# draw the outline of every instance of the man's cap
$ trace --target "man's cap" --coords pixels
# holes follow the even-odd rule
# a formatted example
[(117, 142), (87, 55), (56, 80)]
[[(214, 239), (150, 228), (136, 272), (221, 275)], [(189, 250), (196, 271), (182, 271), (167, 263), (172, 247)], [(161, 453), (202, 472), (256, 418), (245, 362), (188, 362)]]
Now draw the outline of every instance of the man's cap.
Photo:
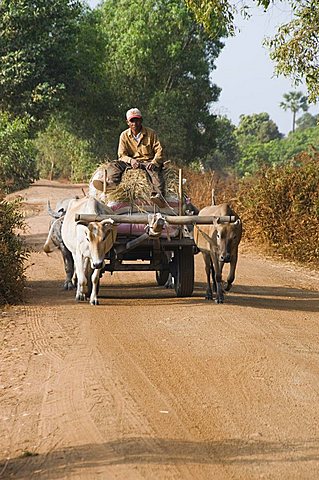
[(136, 108), (132, 108), (128, 110), (126, 114), (126, 118), (129, 122), (132, 118), (142, 118), (142, 115), (140, 110)]

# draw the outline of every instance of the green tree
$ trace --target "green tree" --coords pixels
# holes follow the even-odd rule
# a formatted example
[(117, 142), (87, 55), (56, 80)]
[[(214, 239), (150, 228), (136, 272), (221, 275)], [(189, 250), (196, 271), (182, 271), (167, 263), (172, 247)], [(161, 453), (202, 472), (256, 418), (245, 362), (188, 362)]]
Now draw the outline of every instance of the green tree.
[(297, 86), (304, 81), (307, 87), (310, 102), (315, 102), (319, 95), (319, 75), (318, 62), (319, 40), (318, 30), (319, 18), (319, 4), (318, 0), (290, 0), (289, 3), (291, 7), (292, 20), (289, 22), (280, 26), (276, 35), (272, 39), (268, 39), (266, 43), (270, 49), (270, 53), (271, 59), (275, 61), (277, 73), (291, 77)]
[(229, 170), (236, 164), (239, 159), (240, 153), (238, 142), (235, 133), (236, 128), (227, 117), (221, 116), (216, 118), (215, 125), (215, 131), (216, 137), (215, 144), (215, 148), (209, 152), (202, 162), (205, 168), (216, 170)]
[(300, 91), (292, 91), (283, 95), (284, 101), (280, 102), (280, 107), (285, 110), (290, 110), (293, 116), (292, 125), (292, 132), (296, 131), (295, 130), (296, 120), (296, 115), (300, 110), (307, 111), (308, 109), (307, 97)]
[(18, 118), (12, 119), (8, 113), (0, 113), (0, 190), (7, 192), (25, 188), (31, 184), (38, 176), (35, 158), (36, 152), (33, 142), (30, 139), (29, 126), (29, 122)]
[(303, 130), (313, 127), (317, 126), (319, 117), (319, 115), (313, 115), (308, 112), (304, 113), (299, 119), (296, 120), (296, 131)]
[(145, 123), (158, 131), (171, 159), (186, 163), (196, 156), (205, 155), (211, 148), (214, 137), (214, 117), (209, 110), (210, 103), (217, 100), (219, 89), (210, 82), (210, 73), (214, 66), (214, 62), (222, 46), (218, 39), (211, 39), (197, 23), (182, 0), (162, 0), (155, 2), (151, 0), (138, 0), (129, 3), (125, 0), (110, 0), (101, 5), (102, 28), (106, 44), (105, 71), (116, 107), (112, 112), (117, 119), (118, 133), (125, 127), (124, 118), (125, 111), (132, 106), (138, 106), (143, 112)]
[(235, 166), (237, 173), (242, 176), (254, 174), (263, 167), (268, 166), (284, 165), (289, 162), (297, 158), (299, 153), (306, 152), (312, 157), (313, 152), (319, 151), (319, 128), (318, 126), (302, 130), (296, 130), (293, 134), (292, 132), (286, 137), (282, 139), (276, 139), (266, 143), (257, 143), (259, 142), (245, 143), (240, 145), (240, 157)]
[(52, 116), (47, 128), (39, 133), (34, 141), (37, 148), (37, 163), (41, 177), (52, 179), (55, 178), (67, 178), (73, 181), (88, 181), (96, 166), (96, 161), (92, 153), (92, 149), (90, 143), (86, 140), (80, 138), (68, 129), (68, 123), (65, 123), (62, 118)]
[(240, 144), (253, 143), (259, 142), (262, 143), (266, 143), (272, 140), (282, 138), (282, 134), (280, 133), (277, 125), (270, 118), (268, 113), (263, 112), (263, 113), (248, 115), (241, 115), (239, 124), (235, 132), (237, 138)]
[(90, 142), (90, 147), (96, 156), (101, 157), (107, 152), (110, 156), (114, 156), (117, 141), (119, 117), (116, 103), (111, 94), (108, 77), (105, 71), (106, 49), (106, 40), (101, 30), (101, 11), (97, 9), (92, 11), (88, 10), (82, 17), (79, 26), (76, 43), (75, 72), (65, 97), (63, 108), (66, 113), (63, 117), (63, 123), (69, 132)]
[(0, 76), (0, 109), (8, 111), (16, 115), (29, 115), (36, 119), (40, 119), (57, 106), (65, 91), (69, 88), (75, 73), (75, 65), (76, 41), (78, 29), (78, 24), (82, 10), (81, 2), (76, 0), (51, 0), (47, 2), (40, 0), (1, 0), (0, 5), (0, 57), (1, 61)]

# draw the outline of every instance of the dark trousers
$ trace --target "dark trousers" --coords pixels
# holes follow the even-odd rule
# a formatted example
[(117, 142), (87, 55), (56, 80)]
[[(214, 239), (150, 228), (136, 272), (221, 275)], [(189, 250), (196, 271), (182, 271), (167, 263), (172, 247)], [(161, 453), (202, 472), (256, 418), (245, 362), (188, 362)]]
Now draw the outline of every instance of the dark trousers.
[[(146, 170), (146, 163), (140, 163), (139, 168), (144, 170), (146, 174), (148, 180), (152, 188), (152, 194), (161, 193), (164, 197), (165, 193), (165, 184), (162, 166), (154, 166), (152, 170)], [(119, 160), (118, 161), (110, 162), (107, 168), (107, 177), (108, 181), (116, 185), (120, 183), (123, 173), (128, 169), (132, 169), (131, 165), (123, 161)]]

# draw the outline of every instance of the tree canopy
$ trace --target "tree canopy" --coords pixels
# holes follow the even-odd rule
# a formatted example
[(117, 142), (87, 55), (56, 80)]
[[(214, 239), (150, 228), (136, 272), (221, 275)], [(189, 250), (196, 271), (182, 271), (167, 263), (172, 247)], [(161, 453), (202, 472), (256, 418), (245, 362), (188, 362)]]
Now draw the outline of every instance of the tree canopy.
[(268, 113), (264, 112), (263, 113), (248, 115), (241, 115), (239, 124), (236, 130), (236, 136), (241, 144), (244, 144), (254, 142), (266, 143), (272, 140), (280, 139), (283, 135), (279, 132), (278, 127), (270, 118)]
[(316, 127), (318, 123), (319, 117), (319, 115), (313, 115), (308, 112), (306, 112), (300, 117), (296, 120), (296, 130), (304, 130), (312, 127)]
[(271, 53), (271, 58), (275, 61), (277, 73), (290, 77), (294, 80), (296, 85), (300, 85), (304, 80), (308, 90), (310, 102), (315, 102), (319, 95), (319, 70), (318, 66), (319, 34), (318, 28), (319, 20), (319, 4), (318, 0), (290, 0), (291, 9), (294, 16), (291, 21), (279, 27), (278, 32), (273, 39), (268, 39), (266, 43), (270, 47)]
[(214, 118), (209, 109), (210, 104), (218, 98), (219, 88), (210, 82), (210, 73), (214, 66), (214, 62), (223, 45), (219, 40), (210, 38), (196, 21), (182, 0), (158, 0), (137, 0), (129, 3), (125, 0), (109, 0), (101, 5), (101, 23), (106, 45), (105, 70), (115, 107), (112, 113), (120, 131), (125, 125), (124, 120), (126, 109), (136, 106), (140, 108), (148, 125), (155, 126), (167, 148), (169, 157), (177, 161), (187, 162), (195, 156), (201, 156), (212, 148), (214, 140)]
[[(75, 179), (84, 179), (98, 161), (115, 158), (119, 134), (126, 127), (125, 112), (132, 107), (142, 108), (144, 124), (156, 129), (166, 149), (168, 158), (178, 163), (203, 165), (207, 168), (236, 168), (241, 174), (250, 173), (264, 162), (270, 164), (278, 158), (287, 158), (288, 152), (298, 151), (309, 136), (300, 134), (294, 141), (290, 138), (284, 150), (280, 132), (267, 113), (242, 115), (238, 129), (226, 118), (213, 115), (213, 104), (218, 99), (220, 88), (212, 82), (211, 73), (215, 67), (215, 61), (223, 46), (221, 39), (234, 33), (234, 13), (238, 6), (235, 0), (137, 0), (130, 2), (123, 0), (106, 0), (92, 10), (81, 0), (3, 0), (0, 4), (0, 111), (6, 120), (1, 128), (8, 133), (11, 124), (16, 130), (15, 119), (23, 119), (23, 127), (26, 135), (31, 126), (37, 125), (38, 166), (42, 172), (59, 175), (70, 175)], [(294, 11), (295, 26), (305, 26), (295, 43), (295, 55), (304, 53), (304, 62), (314, 60), (316, 41), (315, 26), (311, 26), (308, 41), (312, 40), (313, 50), (303, 50), (307, 34), (305, 24), (315, 19), (316, 5), (311, 9), (314, 0), (287, 0)], [(276, 44), (272, 43), (273, 52), (278, 52), (278, 44), (286, 41), (291, 22)], [(251, 0), (265, 9), (281, 0)], [(308, 116), (304, 120), (303, 131), (311, 126)], [(244, 0), (243, 11), (247, 13), (249, 4)], [(312, 78), (313, 88), (317, 86), (315, 73)], [(29, 156), (26, 152), (23, 162), (27, 166)], [(293, 105), (286, 102), (285, 108), (292, 109)], [(10, 159), (5, 165), (14, 166)], [(307, 4), (310, 9), (303, 15)]]
[(76, 37), (78, 29), (78, 22), (82, 9), (81, 2), (76, 0), (51, 0), (47, 2), (40, 0), (14, 0), (1, 0), (0, 5), (0, 58), (1, 62), (0, 77), (0, 108), (16, 115), (28, 115), (36, 119), (40, 119), (57, 106), (67, 88), (74, 77), (75, 71), (74, 57), (76, 50)]

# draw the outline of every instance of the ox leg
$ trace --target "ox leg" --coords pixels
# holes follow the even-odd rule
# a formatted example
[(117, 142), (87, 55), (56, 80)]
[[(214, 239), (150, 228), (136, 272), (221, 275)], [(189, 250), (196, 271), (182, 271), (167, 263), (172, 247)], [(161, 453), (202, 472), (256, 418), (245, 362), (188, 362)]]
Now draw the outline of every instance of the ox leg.
[(216, 278), (214, 266), (212, 260), (210, 259), (211, 264), (212, 280), (213, 288), (213, 292), (215, 292), (216, 294), (217, 290)]
[(86, 273), (87, 283), (86, 293), (88, 298), (91, 296), (92, 290), (92, 276), (94, 271), (92, 267), (91, 266), (91, 262), (87, 259), (86, 265), (85, 268)]
[(92, 289), (90, 297), (90, 304), (93, 305), (97, 305), (99, 304), (97, 296), (98, 295), (100, 276), (100, 269), (94, 269), (91, 277)]
[(227, 278), (227, 281), (225, 286), (225, 290), (228, 291), (230, 290), (234, 281), (235, 277), (235, 273), (237, 262), (238, 255), (237, 254), (231, 258), (229, 274)]
[(64, 290), (70, 290), (74, 289), (74, 285), (72, 279), (73, 279), (74, 271), (74, 262), (72, 254), (66, 247), (62, 241), (59, 246), (60, 249), (63, 257), (65, 273), (66, 273), (66, 278), (63, 287)]
[(205, 297), (206, 300), (212, 300), (213, 296), (213, 294), (210, 280), (211, 270), (212, 272), (211, 264), (211, 260), (209, 255), (203, 252), (202, 253), (205, 265), (205, 269), (207, 281), (207, 285)]
[(77, 286), (76, 295), (75, 297), (76, 301), (85, 301), (86, 299), (87, 285), (87, 279), (86, 275), (87, 269), (87, 264), (86, 259), (84, 259), (80, 253), (77, 253), (75, 257), (75, 263), (77, 279)]
[(213, 264), (215, 280), (216, 284), (216, 296), (215, 303), (222, 303), (224, 302), (224, 298), (222, 282), (222, 277), (223, 263), (212, 257), (211, 259)]

